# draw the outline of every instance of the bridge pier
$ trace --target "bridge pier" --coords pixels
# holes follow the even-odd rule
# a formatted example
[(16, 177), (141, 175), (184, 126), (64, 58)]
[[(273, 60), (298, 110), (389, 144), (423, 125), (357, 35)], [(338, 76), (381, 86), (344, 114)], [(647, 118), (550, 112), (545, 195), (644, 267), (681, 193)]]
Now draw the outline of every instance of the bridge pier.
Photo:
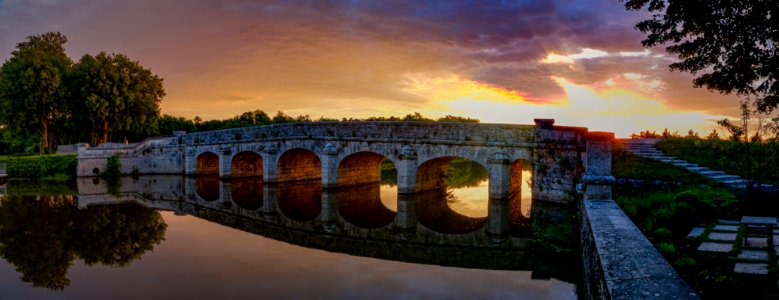
[(183, 159), (184, 159), (184, 174), (188, 175), (192, 175), (196, 174), (196, 156), (195, 149), (192, 149), (185, 151)]
[(397, 167), (397, 172), (398, 194), (412, 194), (416, 193), (417, 167), (417, 153), (410, 145), (404, 145), (401, 149), (399, 155), (399, 161)]
[(488, 161), (489, 175), (489, 199), (503, 199), (508, 200), (511, 190), (511, 159), (504, 152), (495, 152)]
[(231, 168), (232, 154), (233, 152), (231, 148), (222, 148), (219, 154), (219, 178), (227, 178), (231, 177)]
[(325, 146), (321, 157), (322, 161), (322, 169), (321, 167), (322, 175), (322, 187), (325, 189), (337, 188), (338, 168), (338, 150), (336, 146), (332, 143), (328, 142)]
[(265, 146), (262, 150), (263, 156), (263, 181), (267, 183), (277, 182), (278, 180), (277, 170), (278, 156), (278, 149), (274, 144), (270, 144)]

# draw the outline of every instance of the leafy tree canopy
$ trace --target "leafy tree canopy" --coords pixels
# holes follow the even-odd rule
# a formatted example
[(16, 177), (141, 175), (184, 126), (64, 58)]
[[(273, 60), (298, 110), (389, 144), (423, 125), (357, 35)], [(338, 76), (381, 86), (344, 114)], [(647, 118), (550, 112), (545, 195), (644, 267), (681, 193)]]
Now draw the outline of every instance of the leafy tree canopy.
[(779, 23), (776, 18), (779, 13), (779, 0), (626, 0), (625, 5), (628, 10), (641, 10), (645, 8), (652, 14), (652, 18), (638, 23), (636, 28), (649, 35), (641, 42), (646, 48), (668, 43), (666, 51), (677, 56), (681, 61), (669, 65), (671, 69), (688, 72), (696, 76), (693, 81), (695, 87), (704, 87), (726, 94), (755, 95), (759, 110), (770, 112), (779, 105), (779, 55), (775, 46), (779, 39)]
[(52, 146), (50, 125), (63, 116), (60, 109), (63, 105), (64, 99), (63, 79), (73, 62), (65, 54), (63, 45), (67, 42), (67, 38), (60, 33), (49, 32), (41, 35), (30, 36), (24, 41), (18, 44), (11, 57), (0, 68), (0, 115), (2, 122), (10, 130), (5, 133), (15, 135), (21, 140), (29, 140), (30, 136), (35, 135), (39, 136), (41, 154)]

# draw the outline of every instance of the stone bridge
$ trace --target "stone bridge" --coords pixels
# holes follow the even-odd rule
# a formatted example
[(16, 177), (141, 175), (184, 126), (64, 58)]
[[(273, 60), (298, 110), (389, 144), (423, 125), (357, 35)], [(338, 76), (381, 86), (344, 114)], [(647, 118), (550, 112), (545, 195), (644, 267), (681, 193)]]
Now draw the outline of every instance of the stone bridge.
[(382, 161), (389, 160), (397, 167), (398, 194), (411, 194), (439, 188), (445, 184), (445, 171), (451, 161), (457, 158), (466, 158), (481, 164), (489, 172), (489, 199), (505, 199), (518, 191), (520, 184), (522, 163), (533, 166), (532, 193), (534, 200), (561, 202), (570, 201), (578, 183), (588, 180), (597, 183), (605, 180), (607, 189), (598, 192), (594, 185), (591, 191), (601, 193), (605, 199), (610, 199), (610, 158), (612, 133), (588, 132), (587, 128), (554, 126), (554, 119), (537, 119), (535, 125), (411, 122), (337, 122), (293, 123), (192, 133), (177, 132), (174, 136), (149, 139), (137, 144), (121, 145), (114, 144), (89, 148), (84, 144), (78, 148), (78, 176), (96, 176), (105, 169), (108, 157), (119, 156), (122, 174), (156, 174), (211, 175), (227, 178), (262, 176), (264, 183), (278, 183), (320, 179), (323, 188), (328, 189), (379, 182)]
[[(638, 299), (652, 295), (665, 299), (698, 299), (693, 292), (612, 199), (611, 156), (613, 133), (589, 132), (586, 128), (554, 126), (552, 119), (536, 119), (536, 125), (400, 122), (330, 122), (281, 124), (186, 134), (180, 131), (171, 137), (159, 137), (128, 145), (111, 144), (90, 148), (83, 144), (78, 147), (78, 177), (97, 176), (106, 169), (108, 158), (119, 157), (122, 174), (152, 175), (161, 174), (179, 175), (178, 181), (162, 182), (158, 175), (141, 185), (155, 187), (146, 194), (126, 193), (126, 197), (158, 201), (163, 206), (180, 212), (181, 205), (192, 202), (218, 209), (236, 209), (230, 215), (254, 214), (272, 218), (275, 207), (284, 214), (283, 197), (275, 192), (277, 186), (293, 184), (320, 191), (321, 205), (319, 215), (283, 218), (277, 220), (331, 233), (335, 224), (343, 224), (340, 230), (366, 237), (378, 235), (392, 238), (398, 234), (401, 239), (414, 238), (421, 242), (443, 241), (457, 247), (461, 241), (479, 240), (486, 246), (494, 242), (493, 236), (506, 234), (508, 219), (507, 201), (519, 193), (523, 164), (532, 166), (532, 203), (574, 204), (577, 190), (583, 193), (583, 201), (579, 202), (580, 233), (582, 250), (583, 294), (586, 299)], [(488, 214), (485, 229), (463, 235), (441, 235), (416, 224), (420, 217), (415, 215), (413, 196), (445, 188), (447, 167), (455, 158), (466, 158), (481, 164), (489, 173)], [(339, 188), (375, 184), (380, 181), (381, 167), (388, 160), (397, 168), (398, 208), (394, 218), (388, 217), (379, 227), (359, 225), (361, 220), (335, 207), (349, 198), (337, 200)], [(249, 195), (248, 199), (262, 199), (262, 204), (241, 203), (242, 195), (232, 195), (233, 185), (239, 183), (239, 177), (261, 179), (263, 196)], [(99, 179), (79, 178), (79, 202), (87, 206), (91, 199), (105, 198), (98, 192), (91, 196), (88, 191)], [(205, 195), (198, 190), (197, 180), (214, 181), (217, 188), (208, 189), (212, 195)], [(250, 194), (258, 192), (260, 183), (253, 183), (249, 188)], [(182, 210), (197, 214), (197, 207)], [(407, 230), (416, 230), (412, 237), (406, 236)], [(357, 241), (363, 247), (368, 239)], [(160, 190), (173, 192), (155, 195)], [(300, 237), (307, 239), (309, 230)], [(285, 230), (280, 236), (290, 235)]]

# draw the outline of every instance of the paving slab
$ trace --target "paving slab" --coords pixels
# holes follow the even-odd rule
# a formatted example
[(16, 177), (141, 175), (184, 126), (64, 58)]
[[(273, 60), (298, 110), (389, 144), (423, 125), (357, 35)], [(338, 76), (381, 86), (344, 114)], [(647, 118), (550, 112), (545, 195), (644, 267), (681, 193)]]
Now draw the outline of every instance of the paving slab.
[(768, 239), (765, 237), (749, 237), (744, 245), (744, 247), (751, 248), (755, 248), (764, 249), (768, 248)]
[(764, 275), (768, 275), (768, 263), (735, 263), (734, 273), (749, 274)]
[(717, 225), (712, 229), (715, 231), (736, 232), (737, 232), (740, 226), (736, 225)]
[(696, 227), (691, 230), (691, 231), (687, 236), (687, 238), (696, 238), (700, 236), (704, 233), (705, 229), (705, 228), (700, 227)]
[(717, 241), (735, 241), (737, 237), (737, 233), (727, 233), (715, 232), (711, 232), (708, 236), (709, 239)]
[(702, 243), (701, 243), (697, 250), (699, 251), (712, 252), (719, 252), (724, 253), (731, 252), (733, 248), (733, 245), (729, 243), (720, 243), (708, 242), (704, 242)]
[(764, 261), (768, 261), (768, 252), (765, 250), (742, 250), (740, 254), (739, 254), (737, 258), (740, 259), (747, 260)]
[(732, 220), (718, 219), (718, 223), (721, 224), (735, 225), (739, 225), (740, 223), (740, 221), (736, 220)]

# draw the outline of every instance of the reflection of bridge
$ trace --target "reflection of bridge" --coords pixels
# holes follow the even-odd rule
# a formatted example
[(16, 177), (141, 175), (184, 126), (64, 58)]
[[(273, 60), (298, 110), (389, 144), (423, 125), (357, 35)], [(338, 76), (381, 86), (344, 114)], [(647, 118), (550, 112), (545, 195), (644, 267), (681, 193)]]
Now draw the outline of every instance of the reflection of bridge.
[[(538, 254), (531, 254), (527, 237), (512, 236), (496, 239), (483, 224), (467, 232), (453, 232), (444, 224), (433, 225), (438, 220), (425, 215), (426, 211), (446, 211), (436, 207), (420, 208), (424, 201), (412, 194), (400, 194), (396, 213), (377, 202), (378, 198), (357, 200), (369, 187), (364, 186), (334, 190), (309, 188), (291, 195), (287, 191), (300, 190), (298, 186), (285, 186), (281, 184), (260, 184), (260, 193), (248, 197), (247, 187), (256, 178), (249, 178), (237, 188), (234, 181), (206, 181), (207, 188), (217, 188), (218, 198), (205, 200), (198, 191), (199, 177), (172, 175), (155, 176), (123, 177), (118, 191), (111, 193), (105, 181), (91, 178), (79, 178), (77, 183), (79, 191), (78, 200), (79, 207), (129, 202), (139, 203), (147, 207), (191, 215), (245, 231), (304, 246), (359, 255), (397, 260), (469, 267), (507, 269), (534, 269), (538, 267), (554, 271), (556, 277), (566, 280), (573, 280), (576, 267), (563, 261), (575, 261), (575, 253), (554, 257), (554, 261), (538, 261)], [(557, 215), (548, 213), (532, 214), (534, 225), (542, 226), (546, 223), (556, 223), (561, 216), (570, 214), (570, 208), (554, 203), (537, 202), (532, 204), (534, 210), (542, 209), (547, 212), (558, 211)], [(468, 217), (460, 215), (461, 222), (469, 222)], [(507, 215), (497, 212), (492, 218)], [(509, 207), (492, 207), (505, 210)]]
[[(309, 182), (263, 184), (260, 178), (243, 178), (226, 181), (204, 177), (169, 175), (123, 177), (118, 191), (110, 191), (105, 182), (94, 178), (78, 178), (79, 207), (95, 204), (106, 204), (126, 202), (136, 202), (153, 208), (191, 214), (185, 205), (192, 205), (220, 210), (239, 216), (262, 220), (271, 219), (279, 225), (313, 232), (319, 231), (350, 236), (379, 238), (392, 241), (403, 239), (426, 243), (475, 247), (494, 247), (508, 244), (513, 239), (499, 238), (493, 233), (494, 224), (501, 225), (510, 222), (508, 211), (512, 209), (507, 201), (490, 201), (490, 215), (486, 218), (472, 218), (457, 213), (447, 206), (446, 197), (433, 191), (417, 194), (399, 194), (396, 207), (385, 207), (378, 192), (379, 184), (357, 186), (335, 190), (325, 189)], [(545, 204), (541, 202), (532, 203), (534, 210)], [(522, 219), (527, 227), (532, 220)], [(571, 214), (571, 208), (567, 207), (566, 213)]]
[[(151, 139), (140, 143), (117, 148), (103, 147), (91, 148), (79, 147), (78, 176), (93, 176), (105, 169), (107, 157), (119, 154), (123, 173), (156, 174), (218, 175), (223, 178), (253, 176), (262, 176), (265, 182), (288, 182), (313, 179), (321, 181), (323, 188), (350, 186), (380, 181), (380, 165), (384, 159), (391, 161), (397, 168), (398, 193), (403, 194), (415, 193), (438, 188), (443, 184), (441, 175), (454, 157), (467, 158), (484, 166), (489, 172), (489, 198), (506, 199), (521, 186), (521, 164), (528, 163), (533, 165), (533, 199), (567, 203), (576, 185), (581, 179), (586, 165), (589, 175), (610, 177), (610, 160), (603, 159), (610, 154), (610, 146), (598, 140), (599, 134), (588, 133), (586, 128), (553, 126), (553, 120), (537, 120), (537, 126), (489, 124), (399, 122), (333, 122), (281, 124), (186, 134), (180, 133), (173, 137)], [(598, 175), (596, 170), (607, 172)]]

